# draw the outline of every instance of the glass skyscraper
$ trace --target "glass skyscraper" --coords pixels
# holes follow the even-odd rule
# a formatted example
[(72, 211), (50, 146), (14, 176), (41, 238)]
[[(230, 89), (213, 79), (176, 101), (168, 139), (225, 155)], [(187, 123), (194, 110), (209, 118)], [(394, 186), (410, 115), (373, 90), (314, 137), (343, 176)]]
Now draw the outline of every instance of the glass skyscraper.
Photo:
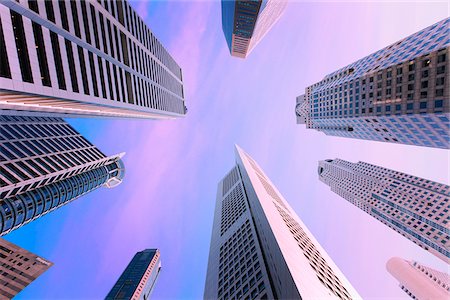
[(359, 208), (401, 234), (421, 247), (448, 263), (450, 259), (449, 243), (450, 233), (448, 225), (449, 219), (450, 186), (363, 162), (353, 163), (339, 159), (319, 161), (318, 174), (320, 180), (330, 186), (331, 190)]
[(392, 257), (387, 263), (386, 267), (390, 274), (399, 281), (400, 288), (404, 291), (413, 299), (450, 299), (450, 279), (449, 275), (425, 266), (415, 261), (409, 261), (396, 257)]
[(41, 275), (53, 265), (53, 263), (26, 250), (3, 239), (0, 239), (0, 299), (11, 299), (15, 296), (27, 286)]
[(160, 253), (158, 249), (146, 249), (135, 254), (135, 255), (118, 280), (106, 297), (105, 300), (126, 300), (130, 299), (143, 300), (148, 300), (153, 289), (160, 272), (161, 266), (160, 257)]
[(140, 118), (149, 118), (154, 119), (183, 117), (186, 113), (182, 76), (182, 70), (144, 22), (126, 0), (112, 1), (99, 1), (91, 0), (71, 1), (67, 0), (51, 1), (23, 0), (19, 1), (7, 0), (0, 2), (0, 110), (10, 110), (25, 111), (34, 116), (74, 116)]
[(107, 157), (102, 152), (83, 137), (61, 118), (2, 115), (0, 121), (0, 235), (4, 235), (17, 228), (76, 199), (81, 196), (103, 186), (110, 188), (114, 187), (121, 183), (124, 176), (124, 166), (121, 158), (124, 153)]
[(204, 299), (347, 299), (357, 299), (361, 298), (332, 260), (257, 164), (247, 153), (237, 146), (236, 153), (236, 164), (219, 183), (218, 187), (204, 295)]
[(323, 132), (328, 135), (439, 148), (450, 149), (450, 117), (449, 50), (450, 40), (448, 33), (450, 19), (447, 18), (412, 35), (334, 72), (328, 75), (321, 81), (306, 88), (305, 94), (297, 97), (295, 110), (298, 123)]
[(254, 48), (277, 21), (281, 16), (287, 4), (287, 0), (253, 0), (249, 1), (231, 0), (222, 0), (222, 27), (228, 47), (232, 56), (246, 58)]

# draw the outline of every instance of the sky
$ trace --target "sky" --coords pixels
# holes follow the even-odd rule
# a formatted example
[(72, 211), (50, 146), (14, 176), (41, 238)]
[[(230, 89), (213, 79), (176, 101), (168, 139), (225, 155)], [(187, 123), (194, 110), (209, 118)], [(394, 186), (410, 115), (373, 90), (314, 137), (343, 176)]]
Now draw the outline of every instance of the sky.
[(443, 262), (333, 193), (317, 176), (318, 160), (340, 158), (353, 162), (363, 161), (443, 183), (449, 184), (449, 150), (332, 137), (295, 123), (295, 97), (303, 93), (306, 87), (320, 80), (327, 74), (449, 16), (449, 4), (445, 2), (420, 1), (391, 3), (386, 1), (362, 2), (317, 2), (291, 1), (279, 21), (245, 60), (230, 56), (221, 28), (220, 1), (135, 1), (131, 3), (182, 68), (188, 113), (185, 118), (158, 121), (141, 120), (73, 119), (67, 121), (107, 155), (126, 152), (124, 159), (126, 173), (123, 183), (114, 189), (101, 188), (9, 234), (4, 238), (53, 262), (54, 266), (27, 287), (16, 299), (100, 299), (104, 298), (136, 252), (148, 248), (160, 248), (162, 268), (152, 299), (199, 299), (203, 296), (217, 184), (235, 164), (234, 145), (238, 144), (255, 159), (345, 275), (364, 299), (409, 299), (384, 267), (392, 255), (416, 260), (444, 272), (447, 267)]

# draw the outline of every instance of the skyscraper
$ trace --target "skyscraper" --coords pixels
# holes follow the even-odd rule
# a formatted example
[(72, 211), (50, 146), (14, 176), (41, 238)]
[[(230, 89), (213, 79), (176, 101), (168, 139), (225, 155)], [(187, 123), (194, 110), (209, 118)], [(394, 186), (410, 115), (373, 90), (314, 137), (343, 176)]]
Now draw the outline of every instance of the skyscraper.
[(63, 120), (59, 118), (14, 116), (0, 116), (0, 236), (5, 234), (37, 218), (58, 208), (99, 187), (104, 186), (111, 188), (117, 186), (122, 180), (124, 176), (124, 166), (121, 158), (124, 153), (107, 157)]
[(232, 56), (246, 58), (247, 56), (261, 40), (281, 16), (287, 4), (287, 0), (252, 0), (248, 1), (234, 0), (222, 0), (222, 27), (228, 47)]
[(328, 135), (439, 148), (450, 148), (450, 84), (446, 81), (449, 77), (449, 45), (448, 30), (450, 19), (448, 18), (334, 72), (328, 75), (321, 81), (306, 88), (304, 95), (297, 97), (295, 110), (298, 123), (323, 132)]
[(331, 190), (359, 208), (446, 262), (450, 262), (449, 239), (449, 231), (448, 227), (449, 215), (450, 186), (363, 162), (353, 163), (339, 159), (319, 161), (318, 174), (320, 180), (330, 186)]
[(53, 263), (3, 239), (0, 239), (0, 299), (11, 299), (53, 265)]
[(414, 261), (408, 261), (397, 257), (393, 257), (388, 261), (386, 266), (389, 273), (397, 279), (402, 290), (403, 290), (414, 299), (450, 299), (450, 280), (449, 275), (422, 265)]
[(161, 268), (160, 253), (158, 249), (146, 249), (135, 254), (135, 255), (118, 280), (106, 297), (105, 300), (117, 300), (134, 299), (145, 300), (149, 299), (159, 274)]
[(204, 297), (206, 299), (357, 299), (361, 298), (325, 251), (253, 159), (240, 148), (236, 147), (236, 166), (220, 181), (218, 186)]
[(185, 116), (186, 112), (181, 69), (175, 61), (138, 15), (125, 0), (113, 1), (98, 1), (92, 0), (72, 1), (66, 0), (52, 1), (23, 0), (19, 1), (7, 0), (0, 3), (0, 110), (12, 110), (32, 112), (36, 115), (63, 116), (115, 117), (136, 118), (173, 118)]

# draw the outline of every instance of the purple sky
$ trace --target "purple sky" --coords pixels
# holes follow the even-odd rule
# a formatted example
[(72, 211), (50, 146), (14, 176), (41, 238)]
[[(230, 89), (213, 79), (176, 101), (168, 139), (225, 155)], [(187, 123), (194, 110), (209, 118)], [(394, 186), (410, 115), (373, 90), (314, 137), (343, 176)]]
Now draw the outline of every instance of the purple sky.
[(290, 2), (282, 18), (246, 60), (230, 57), (221, 28), (220, 2), (156, 2), (132, 2), (156, 35), (182, 67), (188, 115), (183, 119), (167, 121), (70, 119), (75, 128), (108, 155), (125, 151), (126, 175), (123, 184), (112, 190), (100, 189), (8, 235), (7, 239), (54, 262), (54, 266), (20, 294), (19, 299), (99, 299), (105, 296), (136, 251), (146, 248), (161, 248), (162, 272), (153, 294), (153, 299), (200, 299), (203, 294), (217, 183), (234, 165), (234, 143), (238, 144), (256, 160), (364, 299), (408, 299), (385, 269), (385, 264), (392, 255), (414, 260), (445, 271), (444, 263), (333, 193), (329, 188), (318, 180), (316, 171), (318, 159), (340, 158), (355, 162), (360, 160), (448, 184), (449, 151), (429, 148), (330, 137), (295, 123), (295, 97), (303, 93), (305, 87), (318, 81), (329, 73), (448, 16), (449, 7), (446, 2), (357, 3), (353, 2)]

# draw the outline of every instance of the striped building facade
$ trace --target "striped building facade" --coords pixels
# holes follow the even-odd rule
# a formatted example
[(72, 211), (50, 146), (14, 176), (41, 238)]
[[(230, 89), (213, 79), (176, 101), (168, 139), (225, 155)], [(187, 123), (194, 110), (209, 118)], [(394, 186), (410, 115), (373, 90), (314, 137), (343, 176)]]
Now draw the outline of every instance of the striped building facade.
[(34, 0), (0, 1), (0, 110), (27, 111), (28, 115), (94, 117), (148, 118), (154, 119), (183, 117), (186, 113), (181, 69), (143, 21), (131, 7), (127, 1), (91, 0), (74, 1), (64, 0), (38, 1)]
[(58, 118), (44, 117), (0, 116), (0, 235), (4, 235), (68, 203), (89, 192), (102, 186), (112, 188), (121, 183), (124, 176), (124, 166), (121, 158), (124, 154), (106, 156), (98, 149), (84, 138), (62, 119)]

